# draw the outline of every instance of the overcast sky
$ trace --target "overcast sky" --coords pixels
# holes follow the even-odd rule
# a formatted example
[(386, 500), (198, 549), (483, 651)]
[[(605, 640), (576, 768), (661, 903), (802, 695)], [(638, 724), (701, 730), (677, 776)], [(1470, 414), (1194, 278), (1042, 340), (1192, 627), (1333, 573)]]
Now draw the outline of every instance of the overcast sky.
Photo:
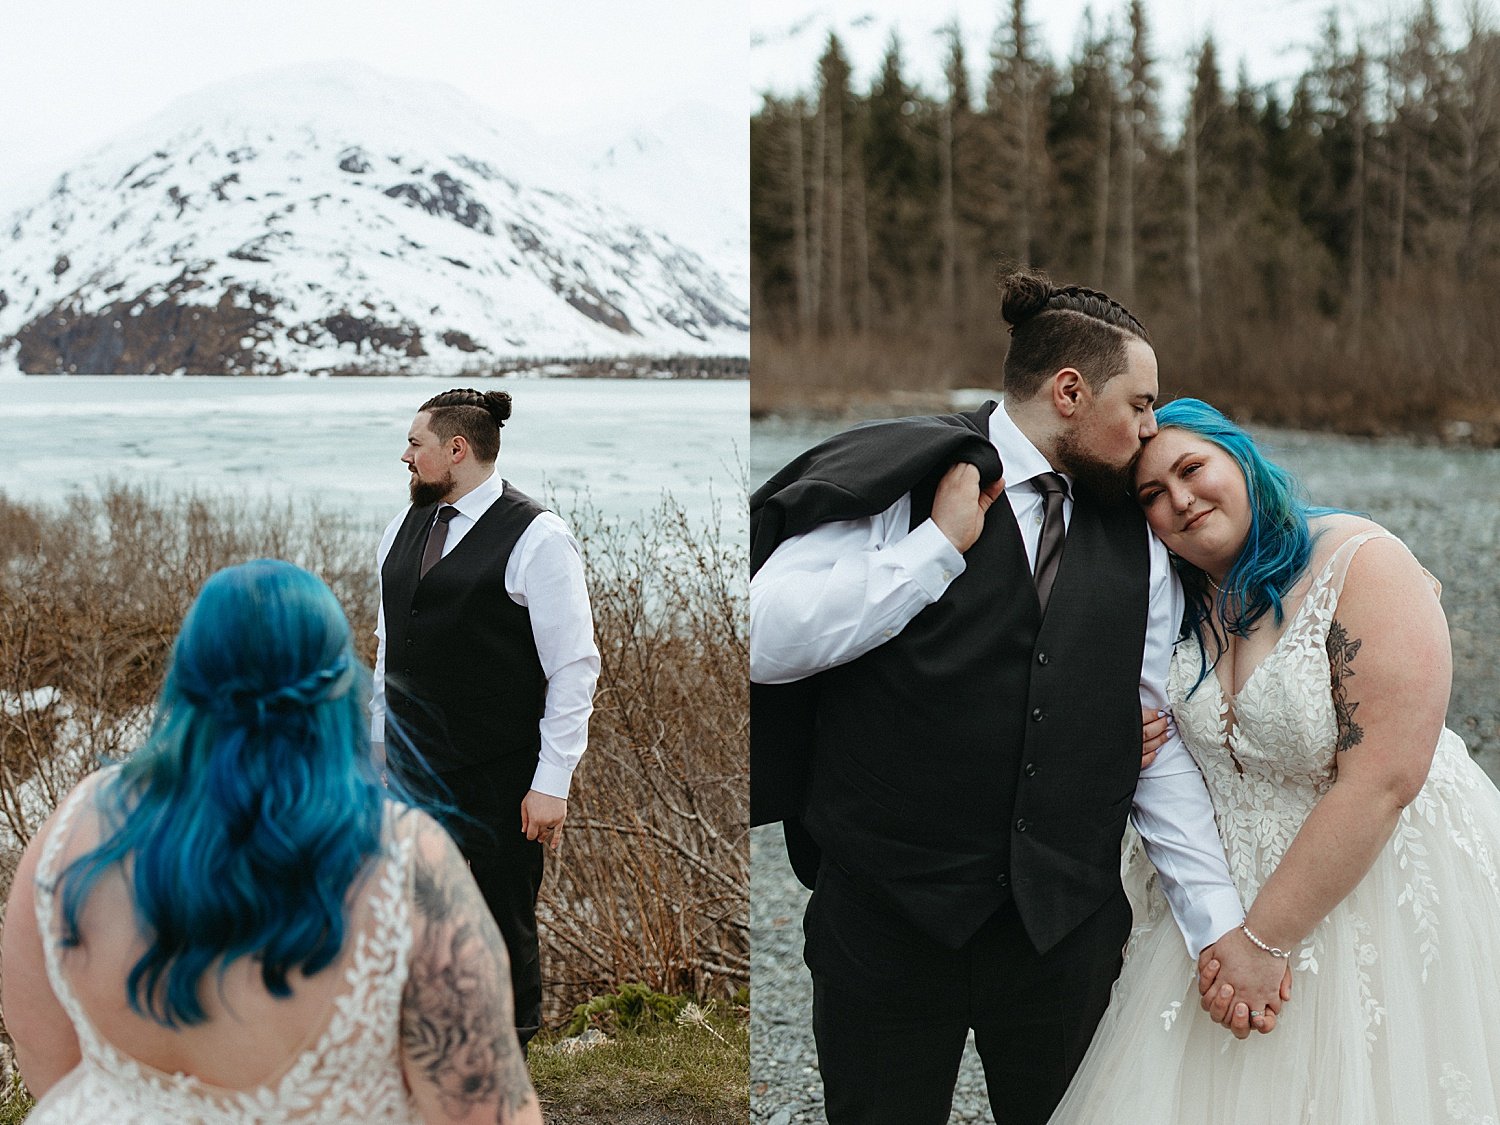
[[(909, 76), (933, 94), (944, 91), (941, 75), (946, 41), (935, 32), (956, 19), (963, 33), (976, 94), (984, 89), (983, 75), (994, 32), (1011, 5), (1008, 0), (755, 0), (750, 22), (752, 113), (766, 91), (783, 94), (811, 90), (816, 58), (822, 53), (830, 27), (838, 29), (854, 67), (856, 88), (866, 89), (877, 70), (893, 28), (899, 31)], [(1186, 59), (1207, 32), (1214, 35), (1225, 85), (1233, 86), (1242, 59), (1255, 85), (1287, 81), (1301, 73), (1307, 62), (1307, 48), (1318, 41), (1329, 10), (1337, 7), (1345, 32), (1402, 22), (1417, 6), (1417, 0), (1145, 0), (1152, 43), (1167, 104), (1178, 105), (1186, 88)], [(1055, 62), (1073, 55), (1089, 7), (1099, 28), (1112, 20), (1123, 26), (1127, 0), (1030, 0), (1027, 16)], [(1438, 0), (1439, 11), (1451, 41), (1461, 24), (1462, 0)], [(1497, 0), (1481, 0), (1491, 10)]]
[(75, 156), (150, 117), (174, 98), (223, 79), (275, 67), (327, 59), (356, 59), (393, 75), (445, 81), (509, 118), (525, 121), (541, 133), (567, 133), (597, 123), (646, 123), (675, 104), (697, 101), (743, 115), (748, 78), (748, 2), (729, 0), (479, 0), (0, 0), (0, 185)]

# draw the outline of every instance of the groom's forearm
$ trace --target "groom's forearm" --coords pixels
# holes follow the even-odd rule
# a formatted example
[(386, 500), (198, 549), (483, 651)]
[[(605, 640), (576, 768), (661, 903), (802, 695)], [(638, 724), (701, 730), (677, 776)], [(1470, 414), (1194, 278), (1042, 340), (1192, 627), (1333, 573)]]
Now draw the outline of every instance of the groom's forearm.
[(752, 681), (764, 684), (788, 683), (851, 661), (897, 635), (923, 609), (937, 600), (964, 568), (963, 557), (930, 519), (896, 541), (883, 545), (883, 528), (866, 520), (826, 525), (781, 546), (753, 578), (750, 587), (750, 671)]
[(1243, 922), (1244, 912), (1238, 891), (1233, 884), (1215, 822), (1212, 805), (1201, 775), (1175, 733), (1159, 752), (1156, 762), (1141, 774), (1130, 819), (1140, 833), (1188, 950), (1194, 958), (1226, 932)]

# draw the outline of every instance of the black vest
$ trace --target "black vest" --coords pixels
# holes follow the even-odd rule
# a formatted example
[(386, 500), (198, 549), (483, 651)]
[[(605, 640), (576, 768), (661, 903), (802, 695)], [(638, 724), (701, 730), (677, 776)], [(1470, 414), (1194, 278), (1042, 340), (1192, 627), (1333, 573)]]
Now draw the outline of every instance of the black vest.
[[(992, 505), (980, 538), (966, 554), (966, 571), (897, 635), (864, 656), (818, 676), (814, 761), (803, 822), (828, 859), (885, 895), (927, 933), (956, 949), (1011, 896), (1035, 948), (1045, 952), (1113, 895), (1120, 895), (1120, 845), (1140, 767), (1141, 725), (1138, 692), (1149, 596), (1149, 547), (1142, 514), (1133, 504), (1104, 507), (1081, 495), (1076, 498), (1059, 572), (1043, 620), (1018, 526), (1008, 502)], [(928, 518), (931, 487), (913, 495), (912, 526)]]
[(419, 579), (420, 563), (437, 504), (411, 508), (402, 523), (381, 571), (386, 637), (387, 750), (399, 765), (402, 743), (391, 731), (392, 719), (438, 772), (491, 763), (505, 778), (528, 783), (537, 763), (546, 684), (533, 638), (528, 610), (511, 600), (504, 586), (505, 567), (517, 541), (543, 508), (505, 482), (502, 494), (454, 548)]

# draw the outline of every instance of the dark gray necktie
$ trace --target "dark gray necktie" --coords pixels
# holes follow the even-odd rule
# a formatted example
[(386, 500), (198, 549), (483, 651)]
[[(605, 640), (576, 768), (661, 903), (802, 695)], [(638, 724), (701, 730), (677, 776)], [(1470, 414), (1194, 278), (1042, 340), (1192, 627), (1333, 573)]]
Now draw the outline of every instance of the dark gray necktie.
[(421, 562), (419, 577), (424, 577), (442, 556), (447, 534), (449, 522), (458, 514), (458, 509), (450, 505), (444, 505), (438, 510), (435, 521), (431, 527)]
[(1058, 474), (1048, 472), (1034, 477), (1031, 483), (1043, 496), (1045, 506), (1042, 528), (1037, 550), (1034, 579), (1041, 608), (1044, 614), (1061, 560), (1066, 529), (1063, 509), (1067, 488), (1066, 481)]

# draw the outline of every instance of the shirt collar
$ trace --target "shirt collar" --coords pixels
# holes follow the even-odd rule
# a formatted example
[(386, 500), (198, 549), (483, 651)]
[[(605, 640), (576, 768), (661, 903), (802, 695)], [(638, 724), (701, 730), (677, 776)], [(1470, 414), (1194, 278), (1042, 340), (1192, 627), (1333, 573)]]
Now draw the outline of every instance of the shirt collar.
[[(1057, 471), (1009, 416), (1002, 400), (990, 416), (990, 441), (996, 448), (1001, 458), (1007, 490), (1025, 485), (1039, 474)], [(1062, 474), (1068, 485), (1070, 495), (1073, 481), (1070, 474)]]
[(457, 509), (460, 514), (476, 522), (502, 494), (504, 485), (503, 479), (495, 473), (451, 505)]

